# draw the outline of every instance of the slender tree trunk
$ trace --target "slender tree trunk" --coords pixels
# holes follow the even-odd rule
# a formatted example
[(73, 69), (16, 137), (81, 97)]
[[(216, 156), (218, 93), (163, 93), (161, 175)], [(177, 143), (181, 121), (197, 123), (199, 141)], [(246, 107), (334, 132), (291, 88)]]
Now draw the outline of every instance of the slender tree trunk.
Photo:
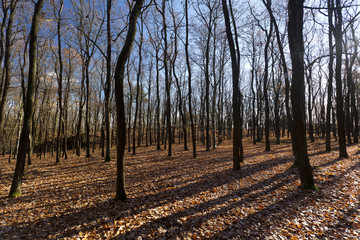
[(86, 149), (86, 158), (87, 158), (91, 157), (90, 150), (90, 72), (89, 74), (90, 68), (90, 60), (89, 49), (87, 49), (87, 55), (85, 61), (85, 77), (86, 91), (86, 95), (85, 118), (85, 127), (86, 141), (85, 145)]
[(169, 76), (168, 61), (168, 47), (167, 30), (167, 26), (165, 14), (166, 8), (165, 10), (166, 0), (162, 0), (162, 8), (160, 11), (162, 18), (163, 27), (162, 32), (164, 44), (164, 51), (163, 58), (165, 75), (165, 79), (166, 101), (166, 108), (167, 128), (168, 150), (168, 156), (172, 155), (172, 136), (171, 115), (171, 100), (170, 89), (171, 85)]
[[(182, 122), (182, 130), (184, 142), (184, 151), (188, 151), (187, 140), (187, 132), (186, 127), (187, 123), (185, 113), (186, 112), (185, 107), (183, 103), (183, 98), (181, 90), (180, 82), (176, 72), (176, 62), (178, 51), (178, 41), (177, 43), (178, 37), (178, 26), (175, 20), (176, 20), (175, 16), (173, 16), (174, 34), (174, 56), (172, 62), (173, 74), (175, 79), (178, 95), (178, 103), (179, 101), (178, 107)], [(180, 131), (179, 133), (179, 138), (180, 136)]]
[(156, 53), (156, 96), (157, 100), (156, 111), (156, 126), (157, 132), (156, 130), (157, 138), (156, 136), (157, 142), (157, 150), (160, 150), (161, 148), (160, 143), (161, 145), (160, 138), (161, 134), (160, 133), (161, 129), (160, 128), (160, 99), (159, 80), (160, 77), (159, 74), (160, 69), (159, 68), (159, 49), (157, 48), (155, 49)]
[(126, 138), (126, 124), (125, 117), (124, 96), (123, 85), (124, 79), (125, 65), (130, 55), (136, 32), (136, 22), (141, 10), (144, 0), (136, 0), (134, 6), (131, 11), (129, 19), (129, 23), (127, 35), (124, 44), (117, 61), (115, 72), (115, 97), (116, 103), (117, 125), (117, 137), (118, 141), (117, 148), (117, 171), (116, 194), (116, 200), (126, 200), (125, 183), (125, 174), (124, 157)]
[(83, 109), (84, 104), (83, 100), (84, 94), (85, 76), (85, 72), (84, 59), (82, 59), (82, 74), (80, 90), (80, 95), (78, 115), (78, 122), (76, 130), (76, 155), (79, 156), (80, 156), (81, 144), (81, 132)]
[(333, 30), (333, 21), (332, 23), (333, 10), (331, 9), (333, 6), (333, 0), (328, 0), (328, 16), (329, 32), (328, 36), (329, 48), (329, 74), (327, 96), (326, 120), (326, 151), (329, 152), (331, 151), (331, 109), (332, 103), (333, 85), (332, 87), (333, 79), (333, 42), (332, 38)]
[[(134, 117), (133, 132), (133, 155), (137, 154), (136, 153), (136, 127), (138, 119), (139, 105), (140, 92), (140, 84), (142, 61), (142, 45), (143, 39), (142, 28), (141, 26), (140, 37), (140, 41), (138, 45), (139, 49), (138, 58), (139, 56), (138, 63), (138, 67), (136, 79), (136, 101)], [(140, 145), (140, 131), (138, 131), (138, 139), (139, 137), (138, 145)], [(141, 121), (141, 115), (139, 118), (139, 121)]]
[(334, 108), (332, 105), (332, 126), (333, 136), (336, 142), (338, 140), (337, 137), (337, 133), (336, 120)]
[(128, 63), (126, 67), (127, 69), (127, 79), (129, 87), (129, 91), (130, 99), (128, 105), (129, 103), (128, 110), (128, 152), (131, 152), (131, 122), (132, 110), (133, 96), (132, 85), (130, 79), (130, 74), (129, 65)]
[(63, 124), (63, 110), (62, 99), (62, 95), (63, 67), (62, 55), (61, 28), (61, 24), (62, 26), (61, 19), (61, 14), (64, 2), (62, 1), (64, 0), (60, 0), (60, 6), (58, 12), (57, 11), (58, 17), (57, 21), (58, 49), (58, 50), (59, 71), (57, 75), (58, 85), (58, 97), (59, 117), (58, 128), (56, 144), (56, 163), (60, 163), (60, 144), (61, 132)]
[[(4, 112), (6, 104), (8, 91), (9, 89), (11, 77), (11, 51), (13, 43), (12, 38), (13, 23), (15, 14), (16, 6), (18, 2), (18, 0), (11, 0), (9, 5), (10, 11), (9, 17), (7, 23), (5, 37), (5, 42), (4, 61), (3, 70), (5, 73), (5, 77), (4, 82), (5, 83), (1, 82), (0, 91), (0, 97), (1, 95), (0, 104), (0, 141), (6, 140), (2, 138), (3, 131), (4, 125)], [(6, 18), (4, 15), (4, 20), (6, 20)], [(3, 9), (3, 10), (7, 12), (8, 11)], [(3, 39), (1, 39), (2, 43)], [(3, 35), (3, 33), (0, 34)], [(8, 13), (3, 13), (6, 14)]]
[[(352, 130), (354, 143), (358, 143), (358, 133), (359, 129), (358, 118), (358, 110), (356, 105), (355, 90), (356, 88), (353, 77), (353, 68), (355, 61), (357, 57), (357, 43), (355, 43), (354, 46), (354, 51), (351, 58), (350, 58), (349, 54), (350, 55), (347, 51), (345, 52), (346, 56), (346, 72), (348, 85), (349, 97), (351, 98), (350, 102), (351, 114), (350, 119), (351, 119), (350, 123), (352, 127), (353, 125), (353, 120), (354, 122), (354, 126)], [(354, 26), (352, 25), (351, 26), (352, 39), (356, 39)]]
[(191, 131), (192, 137), (193, 157), (194, 158), (196, 158), (196, 133), (194, 123), (192, 105), (192, 74), (189, 56), (189, 29), (188, 8), (188, 0), (185, 0), (185, 8), (186, 28), (185, 51), (186, 57), (186, 62), (188, 73), (188, 98), (189, 112)]
[(152, 142), (151, 141), (151, 88), (152, 74), (152, 70), (153, 64), (152, 59), (150, 65), (150, 70), (148, 84), (148, 95), (147, 93), (148, 101), (147, 109), (146, 122), (146, 147), (148, 147), (150, 141), (150, 146)]
[(110, 106), (111, 84), (111, 64), (112, 55), (111, 57), (112, 45), (111, 24), (111, 16), (112, 0), (107, 0), (107, 8), (106, 12), (107, 22), (107, 46), (106, 65), (107, 75), (106, 73), (105, 94), (105, 133), (106, 131), (105, 138), (106, 151), (105, 154), (105, 162), (107, 162), (111, 161), (111, 154), (110, 149), (111, 151), (110, 134)]
[(257, 141), (256, 138), (256, 124), (257, 120), (256, 117), (255, 104), (256, 100), (256, 96), (254, 88), (255, 72), (255, 64), (256, 54), (255, 37), (255, 33), (253, 29), (252, 36), (252, 43), (251, 70), (251, 83), (252, 101), (252, 130), (253, 144), (255, 145)]
[[(285, 56), (281, 39), (280, 33), (277, 22), (273, 14), (273, 12), (271, 6), (271, 1), (268, 1), (262, 0), (267, 9), (269, 14), (270, 14), (270, 19), (273, 24), (279, 49), (281, 62), (284, 73), (285, 87), (285, 103), (286, 113), (288, 125), (288, 134), (291, 133), (291, 138), (293, 152), (295, 156), (296, 151), (296, 146), (293, 140), (293, 121), (290, 108), (289, 98), (290, 86), (289, 75)], [(296, 166), (296, 161), (295, 164)]]
[[(206, 151), (209, 151), (211, 146), (210, 139), (210, 87), (210, 75), (209, 71), (210, 59), (210, 42), (212, 31), (212, 24), (208, 24), (207, 31), (206, 47), (205, 52), (205, 102), (206, 120), (205, 133)], [(212, 20), (212, 9), (210, 9), (209, 16), (209, 22), (213, 21)]]
[(335, 69), (336, 89), (336, 113), (338, 126), (339, 146), (339, 158), (347, 158), (348, 156), (346, 149), (345, 128), (344, 116), (343, 103), (343, 92), (341, 75), (342, 55), (342, 8), (340, 2), (340, 0), (336, 0), (335, 21), (335, 27), (333, 32), (334, 34), (336, 50), (336, 65)]
[[(216, 28), (217, 24), (216, 23), (214, 19), (214, 29), (213, 46), (213, 50), (212, 69), (213, 79), (214, 83), (213, 87), (212, 102), (211, 118), (212, 128), (212, 148), (215, 149), (216, 147), (216, 137), (215, 118), (216, 96), (218, 90), (217, 89), (218, 83), (216, 65), (216, 41), (217, 43)], [(219, 70), (220, 72), (219, 76), (221, 73), (221, 65)], [(219, 60), (222, 61), (222, 60), (223, 59)]]
[(139, 148), (140, 146), (142, 141), (143, 135), (142, 126), (143, 110), (143, 105), (142, 107), (143, 99), (143, 86), (141, 82), (140, 85), (140, 93), (139, 110), (139, 117), (138, 115), (139, 121), (138, 133), (137, 144)]
[(101, 156), (104, 157), (105, 157), (105, 132), (104, 128), (105, 122), (106, 121), (102, 120), (103, 122), (101, 124), (101, 141), (100, 139), (101, 143)]
[[(233, 140), (233, 170), (240, 170), (240, 162), (242, 161), (240, 152), (241, 144), (241, 131), (240, 102), (239, 79), (239, 63), (240, 59), (238, 59), (236, 52), (230, 21), (229, 12), (226, 0), (222, 0), (223, 11), (225, 20), (226, 32), (227, 38), (229, 45), (231, 55), (232, 69), (232, 74), (233, 96), (233, 120), (234, 126), (233, 135), (234, 133)], [(232, 9), (229, 10), (232, 11)], [(235, 24), (235, 22), (232, 23)]]
[(29, 38), (29, 75), (27, 88), (26, 99), (24, 109), (24, 114), (23, 127), (21, 133), (19, 145), (19, 153), (17, 159), (15, 171), (12, 183), (9, 194), (10, 197), (14, 197), (21, 194), (21, 187), (25, 166), (26, 155), (28, 144), (29, 136), (31, 129), (32, 121), (32, 117), (34, 109), (34, 95), (36, 76), (37, 69), (36, 62), (37, 54), (36, 47), (37, 43), (37, 39), (41, 18), (41, 13), (43, 6), (44, 0), (38, 0), (35, 5), (35, 9), (33, 15), (31, 28)]
[(308, 121), (309, 127), (308, 129), (310, 142), (314, 142), (313, 126), (312, 107), (312, 87), (311, 82), (312, 84), (312, 70), (310, 65), (309, 74), (307, 77), (308, 91), (308, 100), (307, 104), (308, 108)]
[[(65, 91), (64, 104), (64, 109), (63, 128), (64, 146), (63, 150), (64, 156), (65, 159), (68, 159), (67, 151), (68, 137), (68, 104), (70, 92), (71, 73), (71, 68), (69, 68), (66, 85)], [(70, 61), (69, 64), (70, 66)]]
[(269, 70), (268, 61), (269, 63), (268, 55), (268, 51), (270, 43), (272, 32), (273, 25), (274, 24), (270, 23), (270, 28), (269, 33), (266, 33), (267, 37), (267, 41), (266, 41), (264, 53), (265, 53), (265, 66), (264, 83), (263, 87), (265, 103), (265, 151), (270, 151), (270, 142), (269, 138), (270, 132), (270, 112), (269, 108), (268, 89), (268, 83), (269, 73), (268, 75)]

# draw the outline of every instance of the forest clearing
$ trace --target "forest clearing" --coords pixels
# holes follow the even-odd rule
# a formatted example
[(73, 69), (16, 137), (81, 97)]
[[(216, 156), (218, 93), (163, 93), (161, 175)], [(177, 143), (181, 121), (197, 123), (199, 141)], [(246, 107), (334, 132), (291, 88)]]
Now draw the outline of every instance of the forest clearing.
[(313, 143), (309, 143), (309, 154), (318, 191), (299, 190), (300, 183), (297, 168), (291, 168), (294, 160), (289, 139), (280, 145), (273, 144), (272, 151), (264, 152), (264, 143), (252, 145), (249, 139), (244, 139), (244, 160), (240, 171), (232, 171), (231, 141), (226, 141), (216, 149), (207, 152), (200, 148), (196, 159), (192, 158), (191, 151), (182, 151), (182, 145), (174, 144), (174, 155), (168, 158), (166, 150), (156, 150), (155, 146), (138, 148), (137, 155), (126, 154), (126, 179), (128, 199), (124, 202), (114, 200), (116, 177), (116, 161), (104, 162), (98, 148), (90, 158), (78, 157), (71, 153), (68, 158), (55, 165), (55, 157), (33, 159), (33, 165), (27, 167), (23, 184), (23, 196), (16, 198), (6, 198), (8, 194), (15, 162), (8, 164), (7, 159), (1, 158), (0, 194), (1, 198), (0, 239), (7, 239), (198, 239), (335, 239), (358, 239), (360, 232), (359, 190), (360, 164), (359, 153), (360, 149), (358, 145), (348, 146), (349, 159), (339, 159), (337, 151), (326, 153), (324, 140), (320, 138)]

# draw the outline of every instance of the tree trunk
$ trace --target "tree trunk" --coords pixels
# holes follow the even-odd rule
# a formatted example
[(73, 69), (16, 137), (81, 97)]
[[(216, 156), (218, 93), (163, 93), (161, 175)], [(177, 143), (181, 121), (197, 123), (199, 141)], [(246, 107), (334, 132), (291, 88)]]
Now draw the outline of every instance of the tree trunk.
[(125, 65), (130, 55), (132, 48), (136, 32), (136, 22), (141, 10), (144, 0), (136, 0), (134, 6), (131, 11), (129, 19), (129, 23), (127, 35), (124, 44), (117, 61), (115, 72), (115, 97), (116, 103), (117, 125), (117, 171), (116, 194), (116, 200), (126, 200), (125, 183), (124, 161), (124, 157), (126, 138), (126, 125), (125, 116), (123, 84), (124, 80)]
[[(206, 46), (205, 53), (205, 102), (206, 120), (205, 133), (206, 151), (209, 151), (211, 146), (210, 141), (210, 95), (210, 75), (209, 71), (210, 59), (210, 42), (212, 31), (212, 24), (209, 24), (208, 23), (207, 32)], [(209, 16), (209, 22), (211, 23), (212, 19), (212, 10), (210, 7)]]
[[(353, 120), (354, 122), (354, 126), (352, 130), (354, 143), (358, 143), (358, 133), (359, 129), (358, 120), (358, 112), (356, 104), (355, 91), (356, 88), (353, 77), (353, 68), (355, 61), (357, 57), (357, 43), (355, 43), (354, 46), (354, 51), (352, 54), (351, 59), (350, 57), (347, 48), (345, 52), (346, 56), (346, 73), (348, 85), (349, 97), (351, 98), (350, 103), (351, 112), (350, 121), (351, 126), (353, 126)], [(352, 25), (351, 26), (352, 39), (356, 39), (354, 26)], [(345, 40), (347, 46), (347, 39), (346, 41)]]
[(138, 133), (137, 144), (139, 148), (141, 144), (142, 143), (143, 135), (143, 128), (142, 130), (143, 122), (143, 105), (142, 107), (143, 99), (143, 86), (141, 82), (140, 85), (140, 94), (139, 111), (139, 117), (138, 115), (139, 121)]
[[(10, 8), (10, 13), (6, 28), (5, 42), (4, 61), (3, 70), (5, 73), (5, 78), (3, 83), (3, 81), (1, 82), (0, 91), (1, 100), (0, 101), (0, 141), (6, 140), (2, 138), (3, 131), (4, 125), (4, 112), (6, 104), (8, 91), (9, 89), (11, 77), (11, 49), (13, 44), (12, 37), (13, 23), (15, 14), (16, 6), (18, 2), (18, 0), (11, 0), (9, 8)], [(7, 9), (3, 9), (3, 11), (7, 11)], [(6, 18), (4, 15), (4, 20), (5, 22)], [(1, 39), (2, 43), (3, 39)]]
[(151, 137), (151, 87), (152, 73), (153, 61), (151, 60), (150, 66), (150, 70), (148, 84), (148, 95), (147, 93), (148, 101), (147, 109), (146, 122), (146, 147), (148, 147), (150, 141), (150, 145), (152, 144)]
[[(134, 117), (133, 132), (133, 155), (137, 154), (136, 153), (136, 128), (138, 116), (139, 106), (140, 88), (140, 84), (142, 61), (142, 45), (143, 39), (142, 30), (142, 26), (140, 30), (141, 34), (140, 37), (140, 41), (138, 45), (139, 49), (138, 58), (139, 56), (138, 63), (138, 67), (136, 79), (136, 101)], [(140, 131), (138, 131), (138, 138), (140, 139)], [(138, 141), (138, 145), (140, 145), (140, 140)], [(141, 121), (141, 119), (138, 120)]]
[[(182, 130), (184, 142), (184, 151), (188, 151), (187, 140), (187, 132), (186, 127), (187, 123), (185, 113), (186, 112), (185, 107), (183, 103), (183, 98), (181, 90), (180, 82), (176, 72), (176, 62), (178, 51), (178, 41), (177, 43), (178, 37), (178, 30), (179, 24), (176, 23), (176, 18), (173, 14), (174, 36), (174, 54), (172, 62), (173, 74), (175, 79), (178, 95), (178, 103), (179, 101), (178, 107), (182, 122)], [(180, 131), (179, 133), (179, 140), (180, 138)]]
[(310, 142), (314, 142), (313, 126), (312, 107), (312, 87), (311, 82), (312, 84), (312, 70), (310, 65), (309, 67), (309, 75), (305, 76), (307, 77), (308, 91), (308, 99), (307, 103), (308, 113), (308, 123), (309, 125), (308, 130)]
[(304, 52), (303, 41), (303, 1), (293, 0), (289, 0), (288, 7), (289, 20), (288, 27), (288, 33), (290, 52), (292, 63), (292, 68), (293, 72), (291, 92), (292, 106), (297, 111), (293, 111), (293, 137), (296, 148), (295, 158), (299, 168), (301, 187), (305, 189), (316, 189), (313, 178), (312, 169), (308, 158), (306, 138), (305, 113), (305, 99), (304, 76), (304, 62), (303, 56)]
[(76, 131), (76, 154), (78, 156), (80, 156), (81, 146), (81, 132), (83, 109), (84, 104), (83, 100), (84, 94), (85, 76), (85, 72), (84, 59), (82, 59), (82, 73), (80, 91), (80, 95), (78, 115), (78, 121)]
[(165, 75), (165, 79), (166, 101), (166, 107), (167, 129), (168, 151), (168, 156), (172, 156), (172, 142), (173, 138), (172, 137), (171, 116), (171, 100), (170, 89), (171, 85), (169, 77), (168, 60), (169, 56), (168, 55), (168, 48), (167, 29), (167, 25), (166, 21), (165, 12), (166, 11), (165, 6), (166, 0), (162, 0), (162, 8), (160, 12), (162, 16), (162, 20), (163, 26), (162, 33), (164, 44), (164, 51), (163, 58)]
[[(232, 74), (233, 96), (233, 121), (234, 125), (233, 134), (233, 170), (240, 170), (240, 162), (242, 161), (240, 152), (241, 144), (241, 129), (240, 106), (240, 101), (239, 78), (239, 63), (240, 59), (237, 56), (231, 27), (230, 22), (229, 12), (226, 0), (222, 0), (223, 11), (225, 20), (226, 32), (227, 38), (229, 45), (231, 57), (232, 69)], [(231, 6), (230, 7), (230, 11), (232, 11)], [(235, 22), (232, 23), (235, 25)], [(233, 27), (236, 29), (236, 26)]]
[(26, 98), (24, 109), (24, 116), (23, 127), (21, 133), (19, 145), (19, 153), (17, 159), (15, 171), (11, 187), (9, 194), (10, 197), (14, 197), (21, 194), (21, 187), (25, 166), (26, 154), (28, 146), (29, 135), (31, 130), (32, 122), (32, 117), (34, 109), (34, 95), (36, 76), (37, 69), (36, 62), (37, 54), (36, 47), (37, 43), (37, 39), (41, 18), (41, 13), (43, 6), (44, 0), (38, 0), (35, 7), (32, 20), (32, 24), (29, 37), (29, 73), (27, 89)]
[(268, 34), (266, 31), (267, 38), (264, 51), (265, 57), (265, 66), (264, 83), (263, 87), (265, 103), (265, 151), (270, 151), (270, 142), (269, 138), (270, 132), (270, 112), (269, 108), (268, 89), (268, 83), (269, 73), (268, 75), (269, 70), (268, 61), (269, 63), (268, 55), (268, 51), (270, 43), (272, 32), (273, 25), (270, 21), (270, 29)]
[(106, 73), (105, 94), (105, 143), (106, 147), (105, 156), (105, 162), (107, 162), (111, 161), (111, 155), (110, 148), (111, 150), (110, 135), (110, 106), (111, 84), (111, 65), (112, 65), (111, 61), (112, 57), (111, 54), (112, 46), (111, 25), (111, 16), (112, 0), (107, 0), (107, 8), (106, 12), (107, 22), (107, 48), (106, 63), (106, 67), (107, 75)]
[(281, 39), (279, 28), (271, 8), (271, 1), (265, 2), (265, 0), (262, 0), (267, 9), (269, 14), (270, 14), (270, 19), (273, 24), (274, 24), (274, 28), (278, 45), (280, 53), (280, 57), (282, 66), (284, 72), (285, 88), (285, 103), (286, 113), (288, 125), (288, 134), (291, 133), (291, 138), (293, 152), (295, 156), (296, 151), (296, 146), (293, 140), (293, 121), (290, 108), (289, 99), (290, 86), (289, 75), (285, 56)]
[(186, 57), (186, 62), (188, 73), (188, 89), (189, 113), (191, 129), (192, 138), (193, 154), (193, 158), (196, 158), (196, 133), (195, 129), (193, 116), (192, 111), (192, 81), (192, 74), (189, 56), (189, 29), (188, 8), (188, 0), (185, 0), (185, 8), (186, 28), (185, 51)]
[(338, 126), (339, 146), (339, 158), (347, 158), (348, 156), (346, 148), (345, 129), (344, 115), (343, 104), (343, 92), (341, 75), (342, 55), (342, 8), (340, 2), (340, 0), (336, 0), (335, 21), (335, 25), (333, 33), (334, 33), (336, 52), (336, 65), (335, 69), (336, 89), (336, 113)]
[(157, 137), (156, 138), (157, 146), (157, 150), (160, 150), (161, 148), (160, 143), (161, 145), (160, 138), (161, 134), (160, 123), (160, 99), (159, 80), (160, 77), (159, 74), (160, 69), (159, 68), (159, 50), (157, 46), (155, 50), (156, 52), (156, 96), (157, 100), (156, 111), (156, 133)]
[(331, 109), (332, 103), (333, 85), (332, 87), (333, 79), (333, 42), (332, 38), (333, 24), (332, 20), (333, 10), (331, 9), (333, 6), (333, 0), (328, 0), (328, 16), (329, 32), (328, 36), (329, 52), (329, 74), (327, 96), (326, 120), (326, 151), (329, 152), (331, 151)]
[(60, 6), (57, 13), (58, 15), (57, 23), (58, 47), (58, 54), (59, 68), (59, 72), (57, 73), (58, 89), (58, 97), (59, 117), (58, 128), (56, 144), (56, 163), (58, 164), (60, 161), (60, 144), (61, 132), (63, 124), (63, 110), (62, 99), (62, 95), (63, 67), (62, 55), (61, 34), (61, 24), (62, 26), (61, 19), (61, 14), (63, 7), (64, 2), (61, 0), (60, 2)]
[(86, 50), (87, 54), (85, 61), (85, 76), (86, 91), (86, 95), (85, 118), (85, 127), (86, 141), (85, 145), (86, 149), (86, 158), (88, 158), (91, 156), (90, 151), (90, 72), (89, 74), (90, 68), (90, 58), (89, 49)]
[(127, 79), (129, 87), (129, 91), (130, 99), (128, 105), (128, 135), (128, 152), (131, 152), (131, 122), (132, 110), (133, 96), (132, 85), (130, 79), (130, 74), (129, 65), (128, 63), (126, 67), (127, 69)]

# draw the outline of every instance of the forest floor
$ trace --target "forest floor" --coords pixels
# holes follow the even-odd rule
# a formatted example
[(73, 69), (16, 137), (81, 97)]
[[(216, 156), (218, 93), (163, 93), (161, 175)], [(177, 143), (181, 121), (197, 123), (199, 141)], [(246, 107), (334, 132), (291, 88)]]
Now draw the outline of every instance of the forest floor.
[[(167, 157), (167, 150), (156, 151), (155, 146), (138, 148), (136, 156), (126, 154), (126, 188), (129, 199), (125, 202), (115, 201), (116, 161), (105, 163), (98, 149), (90, 158), (70, 156), (67, 160), (61, 159), (60, 164), (55, 164), (54, 157), (33, 160), (33, 165), (26, 167), (26, 174), (22, 187), (22, 195), (15, 198), (7, 198), (15, 165), (15, 159), (10, 165), (5, 158), (0, 158), (0, 239), (190, 239), (360, 239), (360, 145), (352, 145), (348, 147), (349, 159), (339, 159), (337, 150), (326, 153), (323, 139), (318, 139), (308, 147), (318, 192), (298, 189), (300, 182), (297, 168), (291, 168), (294, 159), (291, 153), (291, 147), (288, 140), (280, 145), (271, 145), (272, 151), (264, 152), (264, 143), (252, 144), (248, 138), (244, 142), (245, 159), (241, 171), (232, 172), (232, 146), (229, 141), (209, 152), (204, 151), (203, 146), (199, 146), (198, 157), (193, 160), (191, 151), (184, 152), (181, 145), (174, 145), (173, 157)], [(115, 149), (113, 149), (113, 159), (115, 159)]]

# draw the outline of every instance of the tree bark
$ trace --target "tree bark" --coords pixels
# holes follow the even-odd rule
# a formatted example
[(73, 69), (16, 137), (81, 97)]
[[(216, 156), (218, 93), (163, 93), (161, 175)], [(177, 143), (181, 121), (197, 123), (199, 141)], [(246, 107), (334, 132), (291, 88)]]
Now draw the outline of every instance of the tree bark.
[(269, 73), (268, 75), (269, 70), (269, 66), (268, 61), (269, 63), (268, 55), (268, 51), (270, 43), (272, 32), (273, 25), (274, 24), (270, 23), (270, 28), (269, 32), (266, 31), (267, 38), (264, 51), (265, 59), (265, 66), (264, 83), (263, 87), (265, 102), (265, 151), (270, 151), (270, 142), (269, 138), (270, 132), (270, 112), (269, 108), (268, 89), (268, 83)]
[(125, 117), (124, 96), (124, 92), (123, 85), (124, 79), (125, 65), (130, 55), (136, 33), (136, 25), (137, 19), (140, 13), (144, 0), (136, 0), (135, 4), (130, 13), (128, 30), (124, 45), (121, 51), (117, 61), (115, 72), (115, 97), (116, 103), (117, 125), (117, 171), (116, 194), (116, 200), (126, 200), (125, 183), (125, 174), (124, 157), (126, 138), (126, 124)]
[(193, 158), (196, 158), (196, 135), (194, 123), (192, 105), (192, 74), (189, 56), (189, 29), (188, 8), (188, 0), (185, 0), (185, 11), (186, 27), (186, 31), (185, 48), (186, 62), (188, 73), (188, 99), (190, 123), (191, 128), (192, 140), (193, 154)]
[(60, 6), (57, 13), (58, 14), (57, 25), (58, 45), (58, 55), (59, 67), (59, 71), (57, 75), (58, 85), (58, 97), (59, 117), (58, 128), (56, 146), (56, 164), (60, 163), (60, 144), (61, 132), (63, 124), (63, 109), (62, 100), (62, 96), (63, 68), (62, 54), (61, 29), (61, 13), (63, 8), (63, 4), (64, 4), (63, 0), (60, 0)]
[[(3, 70), (5, 73), (5, 77), (4, 82), (1, 82), (0, 91), (1, 100), (0, 101), (0, 141), (6, 140), (2, 138), (4, 125), (4, 112), (6, 104), (8, 91), (9, 89), (11, 77), (11, 51), (12, 45), (13, 25), (16, 7), (18, 0), (11, 0), (9, 8), (10, 8), (10, 13), (6, 28), (5, 38), (5, 42), (4, 61)], [(2, 10), (7, 12), (7, 8)], [(4, 16), (4, 21), (6, 20), (6, 16)], [(1, 42), (3, 41), (1, 38)]]
[(164, 51), (163, 58), (165, 75), (165, 79), (166, 101), (166, 109), (167, 128), (166, 133), (167, 131), (168, 149), (168, 156), (172, 156), (172, 142), (173, 138), (172, 137), (171, 116), (171, 100), (170, 89), (171, 85), (169, 77), (168, 60), (168, 47), (167, 30), (167, 26), (165, 14), (166, 10), (165, 8), (166, 2), (166, 0), (162, 0), (162, 9), (160, 10), (158, 9), (161, 14), (162, 18), (163, 27), (162, 31), (162, 35), (164, 43)]
[[(142, 45), (143, 39), (142, 28), (141, 26), (140, 33), (140, 41), (138, 45), (139, 49), (138, 58), (139, 56), (138, 63), (138, 68), (136, 78), (136, 97), (135, 101), (136, 101), (134, 117), (133, 132), (133, 153), (131, 154), (135, 155), (136, 153), (136, 128), (138, 116), (139, 108), (139, 97), (141, 97), (140, 88), (140, 83), (142, 63)], [(138, 145), (140, 145), (140, 129), (139, 127), (138, 136)], [(141, 120), (141, 116), (140, 114), (139, 121), (140, 122)]]
[(30, 33), (29, 38), (29, 73), (27, 89), (26, 98), (24, 109), (24, 114), (23, 127), (22, 127), (19, 145), (19, 153), (17, 159), (15, 171), (12, 183), (9, 194), (10, 197), (14, 197), (21, 194), (21, 187), (25, 166), (26, 154), (28, 146), (29, 135), (31, 130), (32, 122), (32, 117), (34, 109), (34, 96), (36, 76), (37, 69), (36, 62), (37, 54), (36, 47), (37, 43), (37, 39), (41, 18), (41, 12), (44, 4), (44, 0), (38, 0), (35, 5)]
[(288, 5), (289, 22), (288, 25), (288, 33), (290, 52), (292, 63), (292, 68), (293, 72), (291, 92), (292, 106), (297, 111), (293, 111), (293, 137), (296, 148), (295, 158), (299, 168), (301, 184), (301, 187), (305, 189), (316, 189), (313, 178), (312, 169), (308, 158), (306, 138), (305, 113), (305, 98), (304, 75), (304, 61), (303, 57), (304, 53), (303, 38), (303, 1), (293, 0), (289, 0)]
[[(351, 113), (349, 117), (350, 118), (349, 125), (350, 123), (352, 127), (353, 125), (353, 120), (355, 126), (351, 128), (353, 136), (353, 139), (354, 143), (358, 143), (358, 133), (359, 129), (358, 120), (358, 112), (356, 104), (355, 91), (356, 88), (353, 77), (353, 68), (355, 61), (357, 57), (357, 43), (354, 43), (354, 51), (351, 56), (347, 48), (345, 52), (346, 58), (346, 72), (348, 87), (350, 101), (349, 104), (349, 108), (351, 109)], [(351, 26), (352, 39), (356, 39), (354, 26), (352, 25)], [(345, 42), (347, 47), (348, 46), (347, 42), (347, 38)]]
[[(182, 130), (184, 142), (184, 151), (188, 151), (187, 140), (187, 131), (186, 127), (187, 123), (185, 113), (186, 112), (185, 107), (183, 103), (184, 102), (181, 90), (180, 82), (176, 72), (176, 61), (178, 53), (178, 30), (179, 24), (176, 23), (176, 18), (174, 14), (173, 15), (174, 35), (174, 54), (173, 58), (172, 63), (173, 74), (175, 79), (178, 95), (178, 103), (179, 101), (178, 107), (182, 122)], [(179, 132), (179, 136), (180, 138), (180, 134)]]
[(343, 104), (343, 92), (341, 75), (342, 55), (342, 8), (340, 2), (340, 0), (336, 0), (335, 21), (335, 25), (333, 33), (334, 33), (336, 53), (335, 79), (336, 81), (336, 113), (338, 126), (339, 146), (339, 158), (347, 158), (348, 156), (346, 148), (345, 127)]
[(264, 0), (262, 0), (268, 11), (271, 20), (274, 25), (274, 28), (278, 45), (280, 53), (280, 57), (282, 66), (284, 72), (285, 88), (285, 103), (286, 113), (288, 125), (288, 133), (291, 133), (292, 148), (295, 155), (296, 149), (296, 145), (294, 144), (293, 137), (293, 121), (290, 108), (289, 98), (290, 86), (289, 75), (287, 65), (283, 48), (283, 45), (281, 40), (280, 33), (277, 22), (273, 14), (271, 6), (271, 1), (268, 2)]
[(329, 76), (328, 83), (327, 98), (326, 119), (326, 151), (329, 152), (331, 151), (331, 111), (332, 103), (333, 85), (332, 87), (333, 81), (333, 42), (332, 38), (333, 30), (333, 21), (332, 23), (333, 10), (331, 9), (333, 6), (333, 0), (328, 0), (328, 15), (329, 33), (328, 37), (329, 51)]
[(106, 72), (105, 94), (105, 143), (106, 147), (105, 156), (105, 162), (107, 162), (111, 161), (110, 140), (110, 106), (111, 84), (111, 61), (112, 57), (111, 55), (112, 45), (111, 24), (111, 16), (112, 0), (107, 0), (107, 8), (106, 12), (107, 22), (107, 47), (106, 64), (106, 68), (107, 74)]
[[(239, 60), (236, 51), (231, 27), (230, 22), (229, 12), (226, 0), (222, 0), (223, 11), (225, 20), (226, 32), (227, 38), (229, 45), (231, 57), (232, 67), (232, 74), (233, 96), (233, 121), (234, 125), (233, 130), (233, 171), (240, 170), (240, 163), (242, 160), (240, 152), (241, 148), (241, 132), (240, 105), (240, 101), (239, 78)], [(235, 25), (235, 21), (233, 24)]]

